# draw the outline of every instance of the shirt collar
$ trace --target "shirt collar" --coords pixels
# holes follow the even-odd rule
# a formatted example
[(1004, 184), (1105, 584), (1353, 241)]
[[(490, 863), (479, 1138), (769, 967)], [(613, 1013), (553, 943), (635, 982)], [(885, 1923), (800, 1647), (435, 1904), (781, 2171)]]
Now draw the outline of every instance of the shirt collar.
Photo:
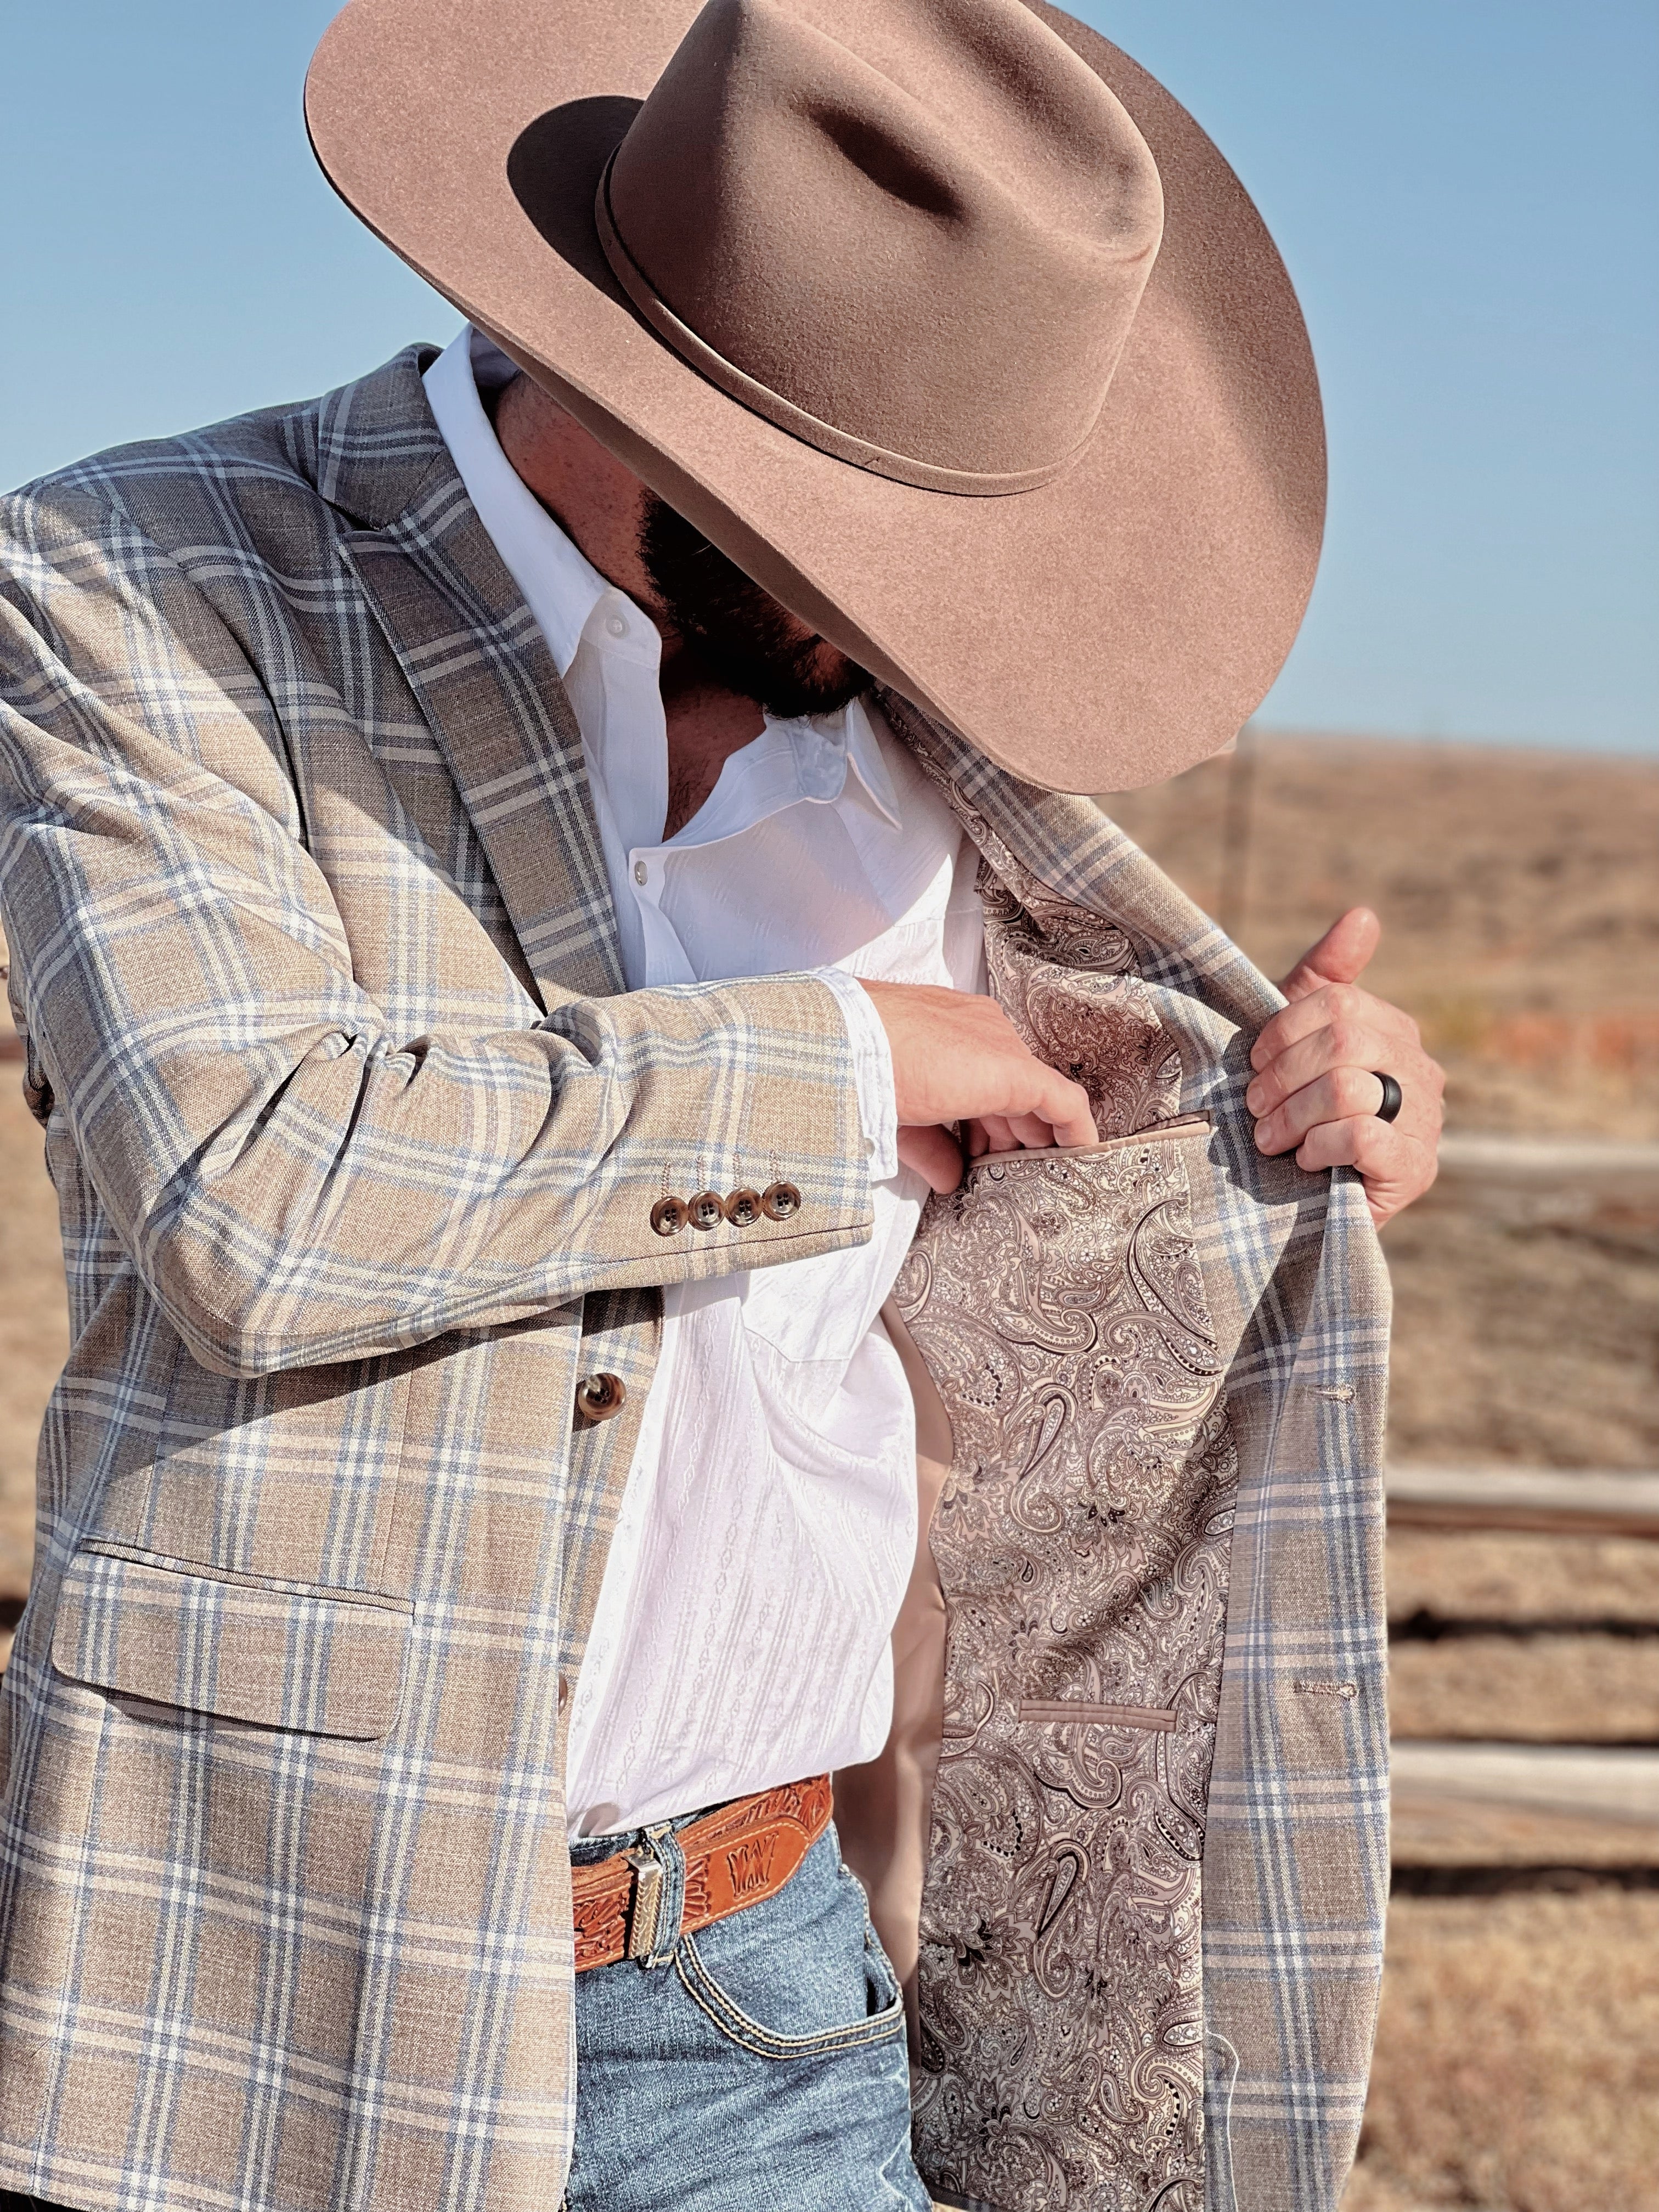
[(665, 848), (669, 851), (704, 847), (740, 834), (787, 807), (805, 801), (831, 805), (866, 805), (894, 832), (902, 830), (897, 798), (869, 707), (861, 696), (832, 714), (769, 720), (763, 733), (726, 761), (714, 790), (696, 815)]
[(475, 509), (544, 635), (562, 679), (568, 674), (596, 603), (611, 588), (529, 489), (506, 458), (480, 398), (480, 391), (499, 389), (517, 373), (510, 361), (489, 339), (468, 325), (426, 370), (423, 381), (428, 405)]
[(873, 708), (866, 695), (855, 699), (844, 709), (849, 769), (857, 775), (875, 808), (894, 831), (902, 828), (898, 798), (878, 732), (877, 723), (879, 710)]

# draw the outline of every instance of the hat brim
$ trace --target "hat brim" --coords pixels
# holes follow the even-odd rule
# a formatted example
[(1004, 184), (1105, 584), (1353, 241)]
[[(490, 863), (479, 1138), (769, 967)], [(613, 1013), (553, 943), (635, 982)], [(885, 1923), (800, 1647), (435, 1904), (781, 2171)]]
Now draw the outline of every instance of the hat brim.
[(707, 380), (641, 319), (612, 276), (593, 226), (593, 194), (605, 160), (697, 12), (698, 0), (632, 0), (620, 10), (585, 0), (352, 0), (325, 33), (307, 78), (306, 118), (318, 160), (345, 202), (392, 248), (498, 342), (603, 442), (768, 591), (866, 667), (1012, 773), (1048, 789), (1125, 789), (1172, 775), (1224, 746), (1259, 703), (1289, 652), (1312, 586), (1325, 512), (1325, 453), (1317, 380), (1304, 321), (1284, 265), (1243, 188), (1204, 132), (1158, 82), (1103, 38), (1048, 6), (1033, 9), (1115, 93), (1148, 142), (1164, 180), (1164, 240), (1093, 439), (1060, 477), (1039, 489), (996, 498), (913, 488), (834, 459), (750, 411)]

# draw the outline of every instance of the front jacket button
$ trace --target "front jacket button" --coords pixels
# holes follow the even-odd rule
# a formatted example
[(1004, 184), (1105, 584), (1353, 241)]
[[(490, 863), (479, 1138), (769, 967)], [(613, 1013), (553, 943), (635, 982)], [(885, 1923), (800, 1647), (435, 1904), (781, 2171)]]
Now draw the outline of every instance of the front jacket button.
[(580, 1417), (590, 1424), (607, 1420), (621, 1412), (627, 1401), (627, 1387), (619, 1375), (606, 1371), (600, 1371), (585, 1378), (578, 1384), (575, 1394), (576, 1410)]
[(678, 1233), (686, 1225), (689, 1216), (685, 1202), (678, 1197), (670, 1195), (660, 1199), (653, 1207), (650, 1218), (652, 1229), (659, 1236), (671, 1237)]
[(758, 1193), (746, 1188), (730, 1194), (725, 1202), (726, 1217), (733, 1226), (742, 1229), (750, 1227), (762, 1215), (762, 1200)]
[(799, 1211), (803, 1203), (802, 1196), (798, 1188), (791, 1183), (780, 1182), (770, 1185), (761, 1197), (761, 1208), (769, 1218), (781, 1222), (790, 1218)]

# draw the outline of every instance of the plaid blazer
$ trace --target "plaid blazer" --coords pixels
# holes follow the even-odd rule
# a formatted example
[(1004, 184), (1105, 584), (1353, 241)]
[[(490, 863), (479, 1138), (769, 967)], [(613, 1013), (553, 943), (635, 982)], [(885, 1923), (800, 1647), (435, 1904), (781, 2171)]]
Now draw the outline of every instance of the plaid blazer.
[[(35, 1577), (0, 1706), (0, 2184), (72, 2205), (186, 2212), (544, 2212), (560, 2198), (574, 2120), (571, 1903), (562, 1799), (567, 1687), (580, 1663), (656, 1349), (660, 1285), (844, 1247), (868, 1235), (870, 1196), (847, 1040), (831, 994), (801, 976), (625, 994), (577, 728), (544, 642), (471, 507), (425, 404), (419, 348), (325, 398), (94, 459), (14, 496), (0, 518), (0, 889), (29, 1088), (60, 1200), (74, 1346), (44, 1426)], [(990, 858), (1068, 913), (1107, 919), (1132, 948), (1147, 1004), (1180, 1048), (1183, 1104), (1214, 1116), (1200, 1259), (1223, 1336), (1240, 1480), (1203, 1878), (1207, 2202), (1214, 2212), (1329, 2212), (1352, 2156), (1372, 2033), (1387, 1872), (1380, 1455), (1387, 1288), (1358, 1185), (1260, 1158), (1241, 1099), (1248, 1041), (1279, 1000), (1247, 962), (1089, 802), (1032, 792), (895, 701), (889, 707)], [(785, 1177), (803, 1193), (797, 1217), (665, 1242), (648, 1218), (664, 1192), (762, 1187)], [(572, 1417), (579, 1381), (599, 1370), (628, 1384), (622, 1416), (589, 1427)]]

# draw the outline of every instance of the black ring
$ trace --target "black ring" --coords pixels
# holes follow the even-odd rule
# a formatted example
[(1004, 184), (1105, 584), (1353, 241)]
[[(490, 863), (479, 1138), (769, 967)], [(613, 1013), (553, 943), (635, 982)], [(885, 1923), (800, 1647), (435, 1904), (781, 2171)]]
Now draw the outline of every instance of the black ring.
[(1398, 1081), (1391, 1075), (1381, 1071), (1371, 1071), (1382, 1087), (1382, 1098), (1374, 1117), (1386, 1123), (1392, 1123), (1401, 1112), (1403, 1103), (1403, 1092)]

